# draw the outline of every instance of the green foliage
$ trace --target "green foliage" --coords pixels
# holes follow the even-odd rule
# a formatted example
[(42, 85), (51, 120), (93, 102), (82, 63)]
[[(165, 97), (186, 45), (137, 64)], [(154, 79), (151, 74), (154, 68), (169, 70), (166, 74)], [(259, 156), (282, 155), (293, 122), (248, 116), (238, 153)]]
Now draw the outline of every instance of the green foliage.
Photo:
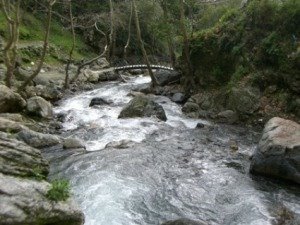
[(250, 81), (255, 85), (259, 86), (262, 90), (269, 85), (276, 85), (281, 88), (286, 88), (285, 79), (293, 74), (299, 74), (299, 58), (298, 50), (300, 35), (300, 6), (299, 1), (287, 0), (282, 2), (270, 0), (253, 0), (243, 9), (228, 9), (215, 26), (206, 30), (197, 32), (192, 39), (191, 60), (194, 66), (196, 80), (201, 80), (201, 84), (206, 86), (223, 85), (225, 81), (231, 86), (238, 82), (245, 76), (250, 76)]
[(35, 166), (32, 170), (32, 175), (31, 175), (34, 179), (39, 181), (44, 180), (46, 179), (46, 175), (45, 177), (44, 172), (42, 168), (38, 166), (36, 168)]
[(53, 180), (51, 184), (51, 188), (47, 193), (46, 197), (50, 200), (57, 202), (60, 201), (66, 201), (70, 196), (70, 186), (68, 181), (66, 180)]

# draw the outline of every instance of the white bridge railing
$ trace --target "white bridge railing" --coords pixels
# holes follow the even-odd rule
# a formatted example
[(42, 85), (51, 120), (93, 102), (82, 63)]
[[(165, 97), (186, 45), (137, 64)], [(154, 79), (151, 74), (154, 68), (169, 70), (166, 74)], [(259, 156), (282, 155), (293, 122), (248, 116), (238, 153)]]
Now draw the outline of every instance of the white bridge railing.
[[(146, 64), (142, 64), (140, 65), (130, 65), (118, 67), (114, 67), (114, 70), (117, 71), (127, 70), (136, 69), (147, 69), (147, 65)], [(157, 65), (150, 65), (151, 69), (156, 69), (167, 70), (174, 71), (174, 68), (165, 66)]]

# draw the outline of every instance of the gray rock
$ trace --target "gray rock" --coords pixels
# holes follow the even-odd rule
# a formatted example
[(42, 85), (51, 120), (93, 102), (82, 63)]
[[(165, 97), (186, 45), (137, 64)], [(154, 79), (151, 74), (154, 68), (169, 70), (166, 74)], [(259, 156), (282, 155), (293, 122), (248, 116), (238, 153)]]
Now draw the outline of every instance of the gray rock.
[(123, 118), (144, 117), (149, 117), (154, 116), (161, 120), (166, 121), (167, 119), (165, 112), (162, 106), (146, 97), (147, 96), (138, 96), (134, 98), (122, 109), (122, 110), (119, 116), (119, 118)]
[(264, 175), (276, 178), (284, 179), (296, 182), (296, 183), (300, 184), (300, 125), (295, 122), (276, 117), (275, 117), (268, 121), (268, 122), (265, 126), (262, 137), (260, 141), (257, 149), (252, 158), (250, 170), (252, 173)]
[(241, 115), (247, 115), (252, 114), (259, 109), (260, 103), (260, 93), (258, 89), (253, 88), (249, 87), (244, 87), (246, 88), (233, 88), (230, 93), (228, 101), (228, 108), (239, 113)]
[(61, 141), (57, 136), (49, 134), (44, 134), (33, 131), (31, 130), (25, 129), (16, 134), (18, 139), (23, 141), (29, 145), (36, 148), (41, 148), (54, 146), (60, 144)]
[(29, 99), (28, 98), (27, 105), (27, 112), (30, 114), (38, 116), (44, 118), (52, 118), (53, 114), (52, 104), (41, 97), (37, 96)]
[(13, 121), (5, 118), (1, 118), (0, 116), (0, 131), (3, 132), (9, 133), (11, 134), (20, 132), (20, 131), (28, 129), (28, 128), (24, 126), (18, 122)]
[(87, 81), (93, 83), (97, 83), (99, 79), (99, 73), (96, 71), (89, 70), (85, 70), (84, 73), (87, 78)]
[(114, 141), (109, 143), (104, 147), (107, 148), (111, 148), (124, 149), (132, 147), (134, 144), (135, 143), (129, 140), (122, 140), (120, 141)]
[(62, 92), (58, 90), (56, 86), (50, 84), (46, 86), (40, 85), (35, 86), (35, 91), (36, 95), (41, 97), (49, 101), (57, 101), (63, 97)]
[(180, 81), (181, 75), (180, 73), (176, 71), (158, 70), (154, 72), (154, 76), (155, 76), (157, 81), (160, 86), (164, 86), (170, 84), (179, 83)]
[(119, 79), (120, 78), (118, 74), (113, 71), (108, 71), (104, 72), (100, 72), (100, 74), (98, 71), (98, 81), (114, 81)]
[(9, 138), (4, 135), (0, 135), (0, 173), (8, 175), (27, 177), (35, 177), (36, 173), (40, 173), (40, 175), (47, 176), (49, 168), (48, 169), (48, 164), (42, 157), (40, 151), (36, 149), (29, 146), (23, 142), (13, 139)]
[(175, 93), (172, 97), (171, 101), (172, 100), (174, 102), (179, 103), (183, 103), (186, 99), (184, 94), (182, 93)]
[(69, 199), (64, 202), (55, 202), (48, 200), (46, 196), (48, 191), (50, 188), (50, 184), (45, 181), (38, 181), (30, 179), (27, 179), (4, 175), (0, 173), (0, 218), (1, 224), (10, 225), (32, 225), (39, 224), (44, 225), (48, 224), (65, 225), (82, 225), (84, 222), (84, 216), (72, 199)]
[(6, 112), (10, 113), (19, 112), (23, 110), (26, 106), (26, 101), (18, 94), (14, 92), (10, 89), (4, 85), (0, 85), (0, 113), (6, 113)]
[(3, 118), (17, 122), (23, 122), (23, 116), (21, 114), (15, 113), (0, 113), (0, 117)]
[(85, 146), (82, 141), (76, 138), (67, 138), (63, 140), (63, 148), (66, 149), (72, 149), (81, 148), (85, 149)]
[(102, 98), (98, 97), (95, 98), (94, 97), (91, 101), (89, 105), (91, 107), (97, 105), (108, 105), (112, 103)]
[(217, 114), (216, 120), (221, 123), (225, 123), (232, 124), (236, 123), (238, 121), (238, 117), (237, 113), (231, 110), (228, 110), (221, 112)]
[(206, 225), (208, 224), (200, 221), (196, 221), (188, 219), (182, 218), (183, 219), (179, 219), (171, 221), (166, 222), (161, 225)]
[(182, 112), (187, 113), (198, 112), (200, 109), (199, 105), (196, 103), (190, 102), (186, 102), (182, 108)]
[(110, 63), (105, 59), (107, 58), (100, 58), (94, 62), (90, 65), (90, 69), (94, 70), (98, 70), (110, 67)]

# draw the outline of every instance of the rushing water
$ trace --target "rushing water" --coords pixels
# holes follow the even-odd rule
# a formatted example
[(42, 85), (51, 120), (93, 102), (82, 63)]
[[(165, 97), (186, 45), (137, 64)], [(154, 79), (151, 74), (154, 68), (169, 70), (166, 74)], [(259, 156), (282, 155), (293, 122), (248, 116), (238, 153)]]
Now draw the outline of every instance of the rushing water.
[[(274, 223), (277, 209), (283, 205), (296, 214), (300, 214), (300, 197), (299, 188), (291, 185), (277, 184), (272, 181), (260, 178), (253, 178), (248, 174), (249, 158), (255, 148), (259, 135), (244, 128), (228, 126), (213, 125), (208, 122), (186, 118), (181, 112), (181, 107), (162, 96), (152, 96), (153, 99), (164, 107), (168, 120), (164, 122), (151, 118), (117, 119), (123, 106), (132, 98), (128, 94), (133, 88), (150, 81), (148, 77), (138, 77), (126, 83), (119, 83), (115, 82), (107, 83), (94, 90), (78, 94), (61, 102), (59, 107), (55, 108), (56, 113), (63, 113), (67, 114), (63, 130), (63, 135), (81, 138), (86, 144), (88, 153), (67, 155), (61, 150), (48, 151), (47, 155), (51, 162), (51, 176), (69, 178), (75, 198), (85, 213), (86, 219), (86, 225), (111, 225), (160, 224), (165, 221), (180, 218), (186, 218), (205, 221), (211, 224), (233, 225), (237, 224), (252, 225), (265, 225)], [(112, 102), (109, 106), (89, 107), (90, 100), (95, 97), (101, 97)], [(239, 147), (239, 151), (232, 151), (229, 146), (232, 140), (236, 141)], [(199, 121), (207, 125), (201, 129), (194, 129)], [(116, 148), (116, 141), (124, 141), (122, 146)]]

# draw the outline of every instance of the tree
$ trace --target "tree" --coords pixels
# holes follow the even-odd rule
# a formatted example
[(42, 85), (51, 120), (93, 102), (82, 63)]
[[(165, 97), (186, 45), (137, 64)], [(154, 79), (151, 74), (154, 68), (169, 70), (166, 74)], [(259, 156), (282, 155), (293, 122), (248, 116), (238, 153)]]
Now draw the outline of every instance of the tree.
[(15, 1), (5, 0), (1, 0), (0, 5), (3, 13), (7, 22), (8, 29), (6, 46), (5, 46), (3, 51), (4, 55), (4, 61), (7, 69), (5, 78), (6, 86), (11, 87), (12, 85), (12, 79), (14, 75), (14, 71), (16, 66), (17, 52), (17, 46), (19, 38), (20, 13), (20, 0)]
[(128, 24), (128, 36), (126, 44), (124, 48), (124, 52), (123, 56), (126, 61), (127, 55), (127, 53), (131, 38), (131, 27), (132, 23), (133, 9), (133, 2), (131, 2), (130, 12), (130, 16)]
[(137, 37), (143, 56), (144, 60), (147, 66), (148, 71), (152, 81), (152, 87), (157, 86), (158, 84), (156, 79), (151, 68), (148, 56), (144, 46), (144, 43), (142, 39), (140, 27), (139, 18), (136, 5), (135, 0), (132, 0), (134, 16), (136, 28), (137, 33)]
[(195, 86), (193, 76), (193, 70), (192, 65), (190, 59), (190, 45), (188, 36), (187, 31), (185, 25), (184, 3), (184, 0), (179, 0), (180, 15), (180, 19), (179, 24), (180, 22), (180, 30), (183, 37), (183, 55), (184, 61), (186, 68), (186, 72), (185, 70), (186, 75), (186, 79), (185, 86), (186, 90), (189, 91)]
[(65, 72), (66, 72), (65, 77), (65, 82), (64, 86), (66, 90), (67, 89), (69, 88), (69, 71), (70, 65), (72, 61), (73, 52), (75, 47), (76, 38), (75, 36), (74, 23), (73, 19), (74, 20), (72, 12), (72, 5), (71, 0), (68, 0), (69, 16), (71, 26), (72, 38), (72, 46), (69, 53), (69, 58), (66, 65)]
[(19, 87), (18, 91), (20, 91), (24, 90), (29, 83), (38, 75), (42, 68), (45, 58), (47, 51), (50, 33), (51, 22), (52, 16), (52, 8), (56, 1), (57, 0), (47, 0), (47, 12), (46, 27), (44, 40), (43, 45), (42, 55), (41, 56), (37, 67), (34, 72), (30, 75), (30, 77), (25, 80), (23, 84)]

